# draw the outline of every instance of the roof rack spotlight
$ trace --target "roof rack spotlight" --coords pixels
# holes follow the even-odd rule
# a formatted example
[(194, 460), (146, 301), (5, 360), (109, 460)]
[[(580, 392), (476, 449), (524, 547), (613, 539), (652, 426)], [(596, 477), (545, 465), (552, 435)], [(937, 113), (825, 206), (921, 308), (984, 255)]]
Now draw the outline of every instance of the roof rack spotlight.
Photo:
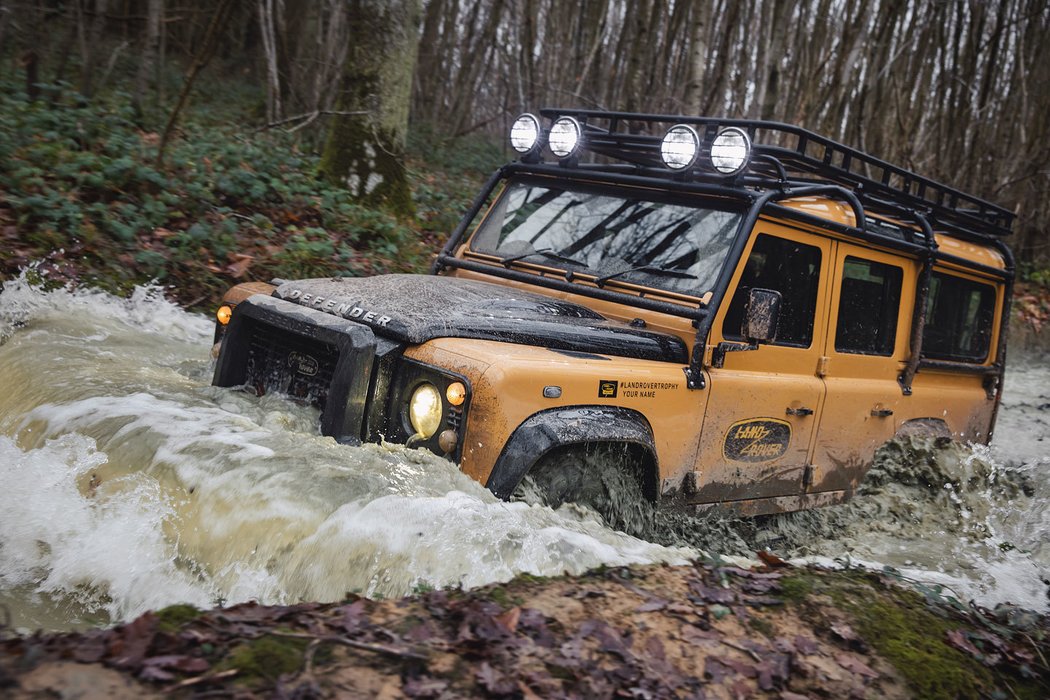
[(540, 124), (538, 118), (530, 113), (525, 113), (516, 118), (510, 129), (510, 142), (513, 149), (519, 153), (526, 154), (536, 149), (540, 139)]
[(555, 120), (551, 127), (548, 137), (548, 142), (550, 149), (554, 155), (563, 160), (569, 158), (575, 154), (581, 144), (582, 128), (579, 122), (574, 117), (562, 116)]
[(746, 132), (736, 127), (727, 127), (719, 132), (712, 142), (711, 151), (711, 163), (715, 170), (726, 175), (734, 175), (744, 170), (750, 162), (752, 143)]
[(663, 138), (661, 145), (661, 157), (665, 165), (671, 170), (678, 171), (689, 169), (695, 164), (699, 151), (700, 139), (695, 129), (688, 125), (680, 124), (670, 128)]

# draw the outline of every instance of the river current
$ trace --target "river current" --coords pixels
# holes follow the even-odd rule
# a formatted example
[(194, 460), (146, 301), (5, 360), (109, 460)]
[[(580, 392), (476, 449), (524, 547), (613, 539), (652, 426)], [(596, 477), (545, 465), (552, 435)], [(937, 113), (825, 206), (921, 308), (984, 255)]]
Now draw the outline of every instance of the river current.
[(204, 607), (253, 600), (269, 604), (338, 600), (350, 591), (373, 597), (402, 595), (421, 588), (483, 585), (526, 572), (538, 575), (577, 573), (599, 565), (688, 561), (701, 547), (709, 554), (736, 556), (764, 547), (786, 557), (835, 565), (892, 566), (905, 576), (990, 607), (1002, 601), (1046, 610), (1050, 560), (1050, 371), (1046, 363), (1011, 361), (1003, 406), (992, 446), (934, 448), (927, 444), (898, 444), (882, 453), (871, 486), (846, 506), (761, 521), (717, 523), (685, 518), (651, 542), (611, 530), (587, 509), (502, 502), (443, 459), (395, 445), (344, 446), (316, 433), (316, 412), (276, 397), (258, 398), (210, 386), (212, 323), (165, 301), (158, 290), (138, 289), (128, 300), (90, 290), (41, 290), (22, 279), (5, 282), (0, 297), (0, 599), (19, 631), (104, 625), (178, 602)]

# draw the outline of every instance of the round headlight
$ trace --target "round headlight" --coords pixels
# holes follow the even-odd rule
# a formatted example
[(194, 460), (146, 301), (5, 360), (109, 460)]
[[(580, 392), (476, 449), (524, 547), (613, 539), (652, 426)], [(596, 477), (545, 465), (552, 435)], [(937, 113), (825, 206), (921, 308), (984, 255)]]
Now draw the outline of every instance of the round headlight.
[(573, 117), (560, 117), (553, 123), (548, 136), (548, 144), (554, 155), (560, 158), (566, 158), (572, 155), (578, 148), (582, 132), (581, 124)]
[(440, 426), (442, 418), (442, 404), (439, 391), (433, 384), (425, 383), (418, 386), (412, 395), (409, 406), (409, 420), (416, 433), (426, 439), (432, 437)]
[(525, 113), (518, 117), (513, 124), (510, 131), (510, 142), (515, 151), (522, 153), (526, 153), (532, 150), (535, 146), (538, 140), (540, 131), (540, 125), (538, 120), (533, 114)]
[(751, 152), (751, 140), (744, 131), (735, 127), (729, 127), (720, 131), (712, 143), (711, 156), (712, 165), (719, 172), (725, 174), (734, 174), (743, 170), (749, 163)]
[(690, 167), (695, 163), (699, 150), (700, 139), (696, 131), (688, 125), (677, 125), (670, 128), (663, 138), (661, 146), (661, 157), (666, 166), (673, 170), (682, 170)]

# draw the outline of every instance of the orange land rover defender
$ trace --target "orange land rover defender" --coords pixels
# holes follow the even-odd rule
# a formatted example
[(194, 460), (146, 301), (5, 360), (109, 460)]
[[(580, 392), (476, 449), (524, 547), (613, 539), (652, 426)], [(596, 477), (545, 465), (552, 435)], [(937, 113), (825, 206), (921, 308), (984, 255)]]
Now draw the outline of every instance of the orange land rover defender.
[(607, 487), (606, 471), (623, 470), (648, 499), (688, 506), (722, 505), (752, 515), (841, 503), (856, 491), (878, 447), (901, 432), (919, 431), (977, 443), (989, 441), (1002, 388), (1006, 320), (1015, 266), (1002, 238), (1010, 233), (1012, 212), (795, 126), (769, 122), (563, 109), (523, 115), (514, 122), (509, 140), (521, 158), (494, 173), (433, 264), (432, 274), (249, 283), (231, 289), (221, 310), (214, 384), (287, 395), (320, 408), (320, 432), (347, 444), (382, 439), (434, 451), (505, 499), (531, 474), (553, 501), (584, 499)]

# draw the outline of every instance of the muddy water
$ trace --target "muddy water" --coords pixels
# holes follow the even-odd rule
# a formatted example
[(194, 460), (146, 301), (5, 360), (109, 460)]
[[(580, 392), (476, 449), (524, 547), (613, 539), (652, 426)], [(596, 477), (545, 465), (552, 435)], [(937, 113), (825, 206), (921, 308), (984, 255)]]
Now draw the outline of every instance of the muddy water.
[[(765, 522), (717, 523), (682, 518), (649, 542), (611, 530), (586, 509), (501, 502), (442, 459), (396, 446), (347, 447), (316, 434), (316, 413), (277, 398), (258, 399), (209, 386), (211, 322), (180, 310), (146, 289), (126, 301), (97, 292), (41, 291), (21, 281), (8, 281), (0, 294), (0, 598), (21, 630), (104, 624), (178, 601), (203, 606), (254, 599), (267, 603), (338, 599), (349, 591), (388, 597), (428, 586), (475, 585), (508, 579), (521, 572), (550, 575), (608, 564), (685, 561), (698, 547), (733, 555), (757, 546), (789, 555), (890, 564), (914, 577), (949, 584), (965, 598), (1043, 606), (1050, 563), (1047, 462), (1040, 438), (1050, 436), (1050, 375), (1044, 367), (1013, 368), (999, 432), (1003, 447), (924, 452), (921, 444), (902, 447), (883, 461), (884, 480), (848, 507)], [(940, 484), (930, 489), (909, 475), (921, 475)]]

